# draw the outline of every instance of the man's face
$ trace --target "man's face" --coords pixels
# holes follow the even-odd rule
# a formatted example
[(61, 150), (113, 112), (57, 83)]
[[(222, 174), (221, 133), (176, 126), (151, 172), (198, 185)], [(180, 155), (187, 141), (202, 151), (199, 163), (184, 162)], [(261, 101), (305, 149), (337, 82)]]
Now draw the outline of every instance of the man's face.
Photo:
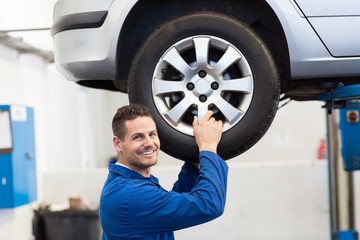
[(157, 131), (156, 126), (152, 118), (148, 117), (139, 117), (135, 119), (125, 122), (126, 132), (125, 137), (123, 141), (116, 137), (115, 136), (113, 140), (115, 149), (119, 154), (120, 163), (121, 163), (136, 171), (145, 176), (148, 176), (150, 173), (150, 167), (157, 163), (157, 157), (160, 150), (160, 142)]

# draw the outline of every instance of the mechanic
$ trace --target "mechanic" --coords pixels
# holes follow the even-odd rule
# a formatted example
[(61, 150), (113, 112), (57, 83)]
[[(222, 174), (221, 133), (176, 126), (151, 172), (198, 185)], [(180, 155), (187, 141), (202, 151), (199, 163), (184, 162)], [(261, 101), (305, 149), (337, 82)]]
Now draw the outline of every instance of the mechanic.
[(199, 163), (193, 163), (189, 161), (185, 161), (178, 176), (178, 179), (174, 185), (172, 191), (168, 191), (160, 186), (157, 178), (150, 173), (151, 167), (157, 163), (157, 157), (160, 150), (160, 143), (155, 122), (148, 109), (140, 104), (131, 104), (118, 109), (113, 119), (112, 126), (114, 135), (113, 144), (118, 156), (118, 160), (112, 160), (109, 164), (109, 173), (104, 185), (100, 199), (100, 219), (103, 230), (102, 239), (112, 240), (117, 239), (165, 240), (174, 238), (174, 231), (210, 221), (222, 215), (225, 206), (228, 168), (224, 160), (216, 153), (217, 147), (222, 135), (222, 129), (223, 123), (214, 119), (212, 111), (208, 111), (200, 123), (195, 115), (193, 122), (194, 136), (199, 149)]

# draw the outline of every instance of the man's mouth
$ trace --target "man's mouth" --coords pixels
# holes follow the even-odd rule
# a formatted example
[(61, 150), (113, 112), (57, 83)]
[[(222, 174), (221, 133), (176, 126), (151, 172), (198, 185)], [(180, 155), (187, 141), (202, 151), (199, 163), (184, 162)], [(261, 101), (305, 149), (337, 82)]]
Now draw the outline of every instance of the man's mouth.
[(141, 155), (145, 155), (143, 156), (151, 155), (156, 151), (154, 150), (148, 150), (144, 151), (138, 153)]

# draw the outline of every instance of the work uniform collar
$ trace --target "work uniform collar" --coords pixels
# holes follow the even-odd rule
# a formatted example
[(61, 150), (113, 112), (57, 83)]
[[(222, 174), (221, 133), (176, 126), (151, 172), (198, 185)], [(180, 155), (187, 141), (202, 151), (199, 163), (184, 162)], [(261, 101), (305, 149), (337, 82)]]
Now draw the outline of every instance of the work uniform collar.
[(109, 171), (114, 173), (117, 174), (121, 175), (126, 178), (133, 179), (144, 179), (149, 180), (157, 185), (159, 184), (159, 180), (154, 176), (151, 174), (150, 173), (150, 177), (145, 177), (139, 173), (127, 167), (121, 166), (123, 165), (116, 164), (117, 160), (111, 160), (108, 165), (109, 167)]

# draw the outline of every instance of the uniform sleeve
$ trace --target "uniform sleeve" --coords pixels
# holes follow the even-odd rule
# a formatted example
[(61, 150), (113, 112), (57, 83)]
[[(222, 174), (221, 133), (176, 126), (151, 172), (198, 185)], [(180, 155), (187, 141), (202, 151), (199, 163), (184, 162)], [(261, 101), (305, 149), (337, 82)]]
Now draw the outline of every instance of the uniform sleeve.
[(187, 161), (186, 161), (182, 167), (182, 168), (179, 174), (178, 179), (175, 183), (172, 190), (176, 192), (181, 193), (189, 192), (193, 189), (196, 184), (198, 180), (199, 174), (199, 169), (192, 164), (191, 162)]
[(222, 215), (225, 206), (228, 168), (224, 160), (214, 152), (202, 151), (200, 154), (200, 170), (197, 183), (190, 192), (185, 193), (181, 193), (173, 191), (168, 192), (149, 183), (138, 187), (134, 189), (129, 200), (129, 206), (128, 210), (129, 218), (132, 227), (139, 237), (182, 229), (212, 220)]

